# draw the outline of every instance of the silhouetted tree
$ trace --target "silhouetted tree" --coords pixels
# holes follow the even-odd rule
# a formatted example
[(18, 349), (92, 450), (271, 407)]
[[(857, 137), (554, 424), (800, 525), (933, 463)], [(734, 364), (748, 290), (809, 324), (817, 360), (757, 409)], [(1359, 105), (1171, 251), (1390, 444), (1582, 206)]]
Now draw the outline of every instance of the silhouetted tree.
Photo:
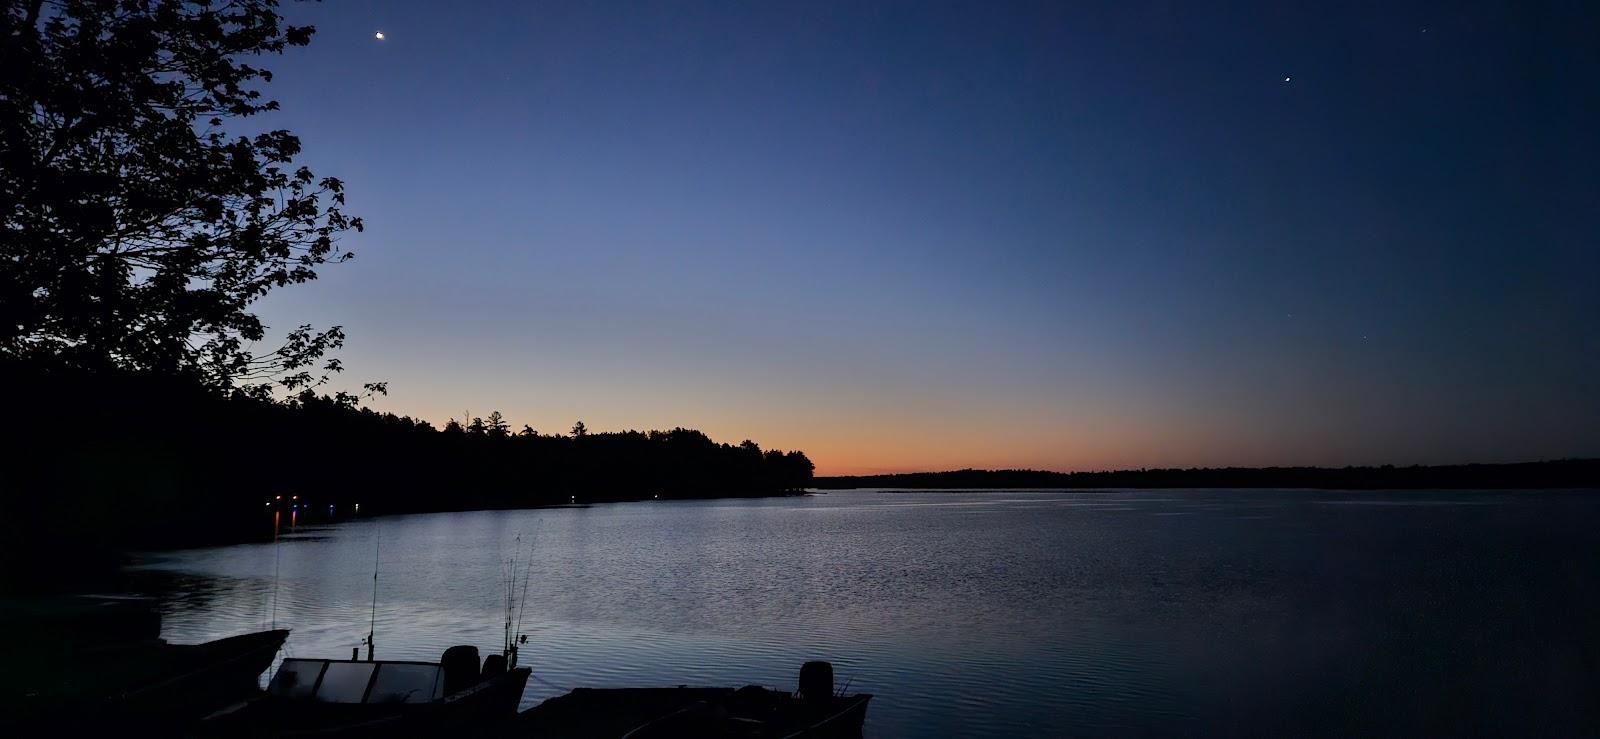
[(496, 410), (491, 413), (486, 423), (486, 430), (489, 435), (498, 438), (506, 438), (509, 434), (509, 427), (500, 411)]
[(583, 421), (578, 420), (572, 428), (571, 433), (574, 438), (586, 436), (587, 432), (587, 429)]
[(255, 353), (247, 344), (265, 339), (266, 328), (249, 307), (270, 289), (314, 279), (319, 267), (351, 258), (337, 247), (336, 236), (363, 224), (345, 213), (343, 183), (292, 163), (301, 150), (299, 138), (281, 129), (234, 137), (224, 126), (279, 107), (257, 89), (272, 78), (253, 58), (309, 43), (313, 28), (282, 24), (275, 0), (140, 0), (0, 0), (0, 344), (0, 358), (26, 359), (64, 366), (144, 370), (188, 376), (214, 389), (242, 385), (263, 396), (273, 381), (291, 391), (316, 385), (341, 367), (323, 356), (344, 341), (338, 326), (319, 333), (301, 325), (271, 352)]

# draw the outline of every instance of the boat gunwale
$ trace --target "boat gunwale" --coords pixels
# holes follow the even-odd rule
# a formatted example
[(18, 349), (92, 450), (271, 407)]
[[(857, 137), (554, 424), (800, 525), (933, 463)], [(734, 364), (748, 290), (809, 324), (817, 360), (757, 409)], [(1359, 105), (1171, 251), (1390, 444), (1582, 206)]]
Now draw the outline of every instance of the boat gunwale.
[(207, 663), (154, 683), (120, 693), (115, 696), (116, 700), (126, 701), (159, 691), (175, 683), (179, 683), (259, 655), (260, 651), (269, 651), (274, 655), (282, 647), (291, 632), (286, 629), (276, 629), (267, 631), (235, 635), (195, 645), (167, 645), (172, 647), (198, 649), (215, 648), (227, 642), (243, 643), (253, 641), (259, 642), (243, 649), (238, 653), (220, 660)]
[(835, 700), (848, 701), (848, 704), (819, 721), (807, 725), (798, 731), (784, 735), (783, 739), (792, 739), (805, 736), (810, 732), (820, 729), (825, 729), (834, 722), (839, 720), (855, 711), (859, 708), (862, 712), (862, 718), (864, 722), (866, 705), (872, 700), (873, 694), (858, 693), (850, 696), (840, 696)]
[(633, 739), (639, 736), (647, 736), (640, 733), (648, 731), (657, 726), (683, 715), (704, 710), (710, 707), (711, 703), (706, 700), (698, 700), (673, 711), (651, 719), (622, 735), (619, 739)]

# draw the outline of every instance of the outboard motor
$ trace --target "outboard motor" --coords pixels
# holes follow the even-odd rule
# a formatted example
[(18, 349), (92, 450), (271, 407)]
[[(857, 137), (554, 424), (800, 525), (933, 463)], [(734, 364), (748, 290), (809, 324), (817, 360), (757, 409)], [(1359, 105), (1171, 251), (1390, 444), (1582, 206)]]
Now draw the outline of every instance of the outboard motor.
[(482, 666), (482, 678), (488, 679), (500, 676), (505, 674), (507, 670), (507, 658), (502, 654), (490, 654), (484, 658)]
[(833, 669), (830, 662), (824, 661), (807, 661), (801, 668), (799, 679), (799, 692), (802, 698), (809, 703), (817, 704), (827, 702), (833, 698), (833, 684), (834, 680)]
[(444, 680), (443, 693), (449, 695), (471, 686), (479, 680), (480, 668), (478, 651), (476, 647), (469, 645), (457, 645), (449, 648), (444, 652), (440, 662)]

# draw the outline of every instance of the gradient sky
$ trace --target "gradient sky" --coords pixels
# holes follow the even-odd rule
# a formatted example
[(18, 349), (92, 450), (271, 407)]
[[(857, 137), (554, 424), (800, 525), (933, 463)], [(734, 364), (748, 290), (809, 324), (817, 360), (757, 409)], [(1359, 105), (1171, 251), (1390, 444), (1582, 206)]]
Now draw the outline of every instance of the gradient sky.
[(385, 378), (392, 392), (376, 406), (436, 421), (497, 410), (542, 432), (692, 426), (720, 440), (806, 450), (823, 474), (981, 467), (1072, 469), (1149, 466), (1462, 462), (1600, 455), (1600, 12), (1593, 3), (1240, 5), (1225, 13), (1190, 3), (740, 3), (334, 2), (288, 5), (290, 19), (319, 27), (312, 46), (270, 61), (282, 110), (267, 123), (299, 132), (314, 170), (343, 178), (369, 230), (345, 241), (360, 257), (260, 304), (274, 326), (343, 324), (349, 332), (344, 384)]

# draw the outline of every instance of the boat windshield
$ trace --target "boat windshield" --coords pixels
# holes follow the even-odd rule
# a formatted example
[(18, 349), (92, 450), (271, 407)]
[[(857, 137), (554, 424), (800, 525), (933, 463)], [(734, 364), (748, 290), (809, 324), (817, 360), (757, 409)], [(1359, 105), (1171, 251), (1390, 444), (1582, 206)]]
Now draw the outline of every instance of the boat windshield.
[(376, 667), (376, 663), (364, 662), (330, 661), (324, 671), (322, 679), (313, 696), (314, 701), (329, 703), (362, 703)]
[(326, 662), (321, 660), (286, 659), (269, 685), (269, 691), (272, 695), (294, 699), (310, 699)]
[(380, 669), (365, 702), (370, 703), (414, 703), (430, 701), (441, 697), (440, 669), (438, 665), (428, 664), (387, 663)]
[(269, 685), (268, 691), (272, 695), (290, 699), (342, 704), (425, 703), (442, 697), (441, 669), (438, 664), (407, 662), (369, 662), (291, 658), (285, 660)]

